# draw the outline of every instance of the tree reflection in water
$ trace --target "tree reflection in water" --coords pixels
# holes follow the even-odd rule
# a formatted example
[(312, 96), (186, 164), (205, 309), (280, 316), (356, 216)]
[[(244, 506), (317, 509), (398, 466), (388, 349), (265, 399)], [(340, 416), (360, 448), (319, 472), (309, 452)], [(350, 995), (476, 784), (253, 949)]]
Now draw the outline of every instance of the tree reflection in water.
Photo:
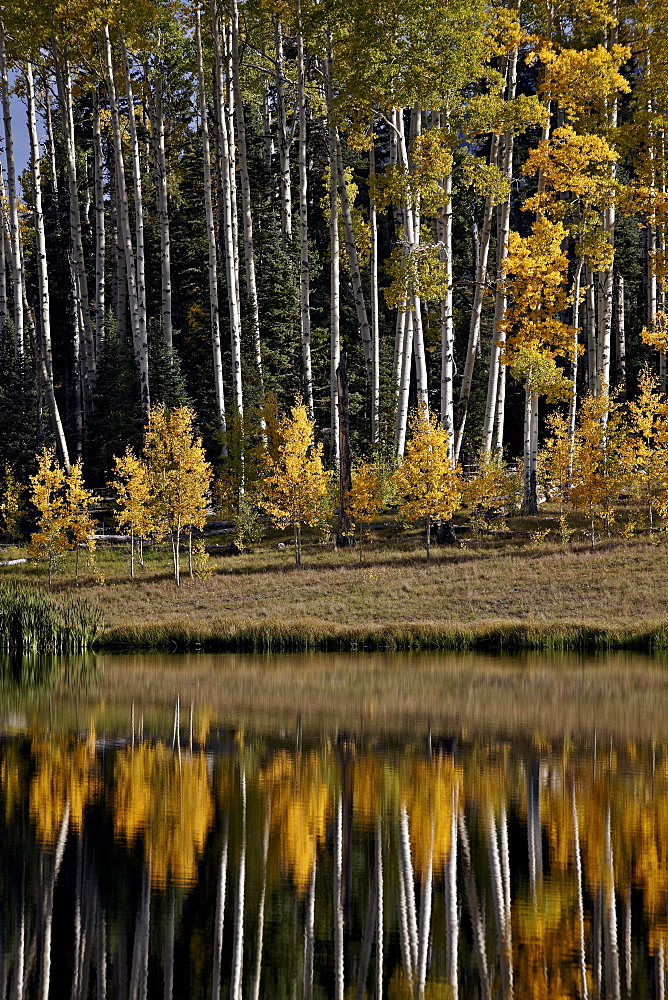
[(668, 883), (668, 748), (626, 741), (596, 754), (591, 746), (486, 740), (450, 742), (381, 744), (369, 738), (293, 740), (231, 732), (208, 743), (207, 718), (187, 751), (156, 741), (109, 741), (40, 732), (4, 736), (0, 745), (2, 860), (0, 867), (0, 998), (120, 998), (288, 998), (540, 998), (664, 996)]

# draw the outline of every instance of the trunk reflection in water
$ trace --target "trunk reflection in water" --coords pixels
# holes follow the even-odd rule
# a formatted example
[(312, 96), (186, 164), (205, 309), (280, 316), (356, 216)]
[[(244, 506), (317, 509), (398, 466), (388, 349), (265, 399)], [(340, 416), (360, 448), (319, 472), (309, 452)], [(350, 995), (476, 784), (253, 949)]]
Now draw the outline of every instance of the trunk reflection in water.
[(225, 715), (209, 705), (191, 708), (187, 740), (155, 706), (136, 704), (146, 723), (138, 739), (127, 708), (128, 731), (105, 732), (93, 714), (79, 717), (76, 727), (40, 723), (38, 710), (0, 707), (0, 1000), (28, 997), (108, 1000), (285, 998), (373, 1000), (411, 998), (533, 998), (665, 996), (668, 880), (668, 741), (609, 732), (604, 743), (583, 730), (580, 736), (501, 731), (497, 724), (473, 733), (413, 725), (383, 733), (361, 724), (337, 732), (323, 726), (276, 729), (226, 723)]

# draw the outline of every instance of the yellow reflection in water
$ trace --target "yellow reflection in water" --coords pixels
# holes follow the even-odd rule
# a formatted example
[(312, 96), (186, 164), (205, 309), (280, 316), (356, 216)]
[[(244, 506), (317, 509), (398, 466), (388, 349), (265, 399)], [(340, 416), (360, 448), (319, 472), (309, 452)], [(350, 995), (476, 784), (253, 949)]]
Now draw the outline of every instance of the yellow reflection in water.
[(151, 881), (154, 887), (164, 888), (169, 876), (178, 885), (190, 885), (195, 881), (197, 861), (201, 855), (215, 812), (204, 753), (180, 758), (159, 743), (155, 746), (144, 744), (135, 749), (126, 749), (118, 753), (114, 770), (113, 810), (115, 836), (131, 846), (141, 836), (144, 842), (145, 851), (151, 862)]

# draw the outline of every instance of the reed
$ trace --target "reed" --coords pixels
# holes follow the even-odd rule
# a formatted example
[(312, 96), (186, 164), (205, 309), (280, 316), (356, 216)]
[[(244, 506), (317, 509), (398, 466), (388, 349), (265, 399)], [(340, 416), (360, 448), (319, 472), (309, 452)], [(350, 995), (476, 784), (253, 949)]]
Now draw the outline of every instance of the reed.
[(638, 629), (563, 623), (529, 624), (525, 622), (445, 623), (386, 624), (376, 627), (340, 627), (327, 622), (304, 619), (290, 623), (274, 621), (232, 620), (198, 628), (186, 622), (120, 625), (103, 631), (94, 642), (95, 649), (225, 652), (394, 651), (425, 650), (498, 652), (516, 652), (528, 650), (588, 652), (610, 650), (629, 650), (649, 652), (668, 648), (668, 625), (658, 624)]
[(61, 598), (48, 593), (39, 586), (12, 581), (0, 582), (0, 654), (12, 657), (21, 657), (31, 654), (50, 655), (79, 654), (85, 652), (103, 628), (103, 618), (100, 609), (85, 599), (74, 597)]

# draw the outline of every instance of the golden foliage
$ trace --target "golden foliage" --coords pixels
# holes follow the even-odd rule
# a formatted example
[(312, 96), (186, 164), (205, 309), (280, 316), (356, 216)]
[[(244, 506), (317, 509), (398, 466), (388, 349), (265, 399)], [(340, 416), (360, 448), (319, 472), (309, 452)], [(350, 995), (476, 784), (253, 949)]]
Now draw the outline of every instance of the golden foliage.
[(396, 492), (401, 499), (400, 516), (409, 521), (426, 521), (428, 525), (438, 518), (449, 519), (457, 508), (460, 497), (459, 475), (449, 455), (449, 433), (438, 424), (437, 417), (428, 414), (424, 408), (420, 408), (412, 413), (409, 423), (411, 435), (408, 441), (405, 454), (393, 477)]
[(310, 881), (313, 864), (318, 847), (324, 845), (326, 837), (326, 824), (330, 809), (330, 794), (321, 760), (314, 754), (309, 754), (303, 759), (296, 759), (284, 752), (279, 752), (274, 757), (270, 765), (260, 773), (259, 785), (270, 797), (271, 819), (271, 835), (278, 840), (281, 865), (291, 876), (300, 895), (305, 893)]
[(154, 746), (143, 744), (138, 748), (121, 751), (117, 756), (114, 773), (113, 807), (115, 836), (131, 845), (139, 838), (143, 838), (145, 854), (151, 860), (151, 881), (155, 887), (164, 888), (169, 878), (178, 885), (189, 886), (195, 882), (198, 861), (202, 854), (214, 813), (214, 805), (208, 776), (206, 758), (203, 753), (183, 756), (181, 760), (161, 744)]

